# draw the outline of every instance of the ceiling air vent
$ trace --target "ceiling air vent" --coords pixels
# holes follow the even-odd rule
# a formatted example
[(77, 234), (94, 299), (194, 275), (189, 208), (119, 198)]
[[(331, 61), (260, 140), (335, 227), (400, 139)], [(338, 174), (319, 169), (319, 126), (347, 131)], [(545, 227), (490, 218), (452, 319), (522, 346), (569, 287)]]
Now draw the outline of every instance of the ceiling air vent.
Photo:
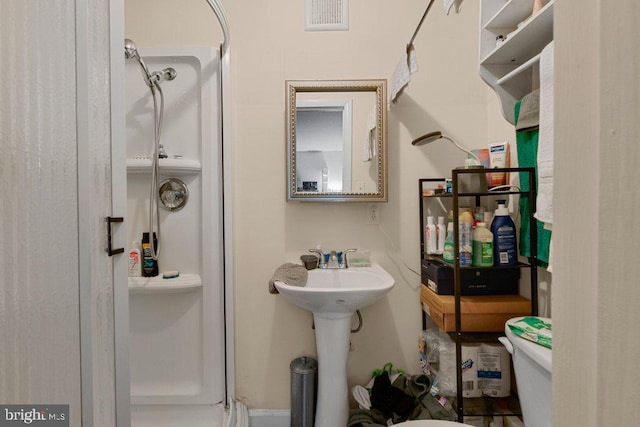
[(305, 0), (305, 31), (326, 31), (349, 30), (348, 7), (348, 0)]

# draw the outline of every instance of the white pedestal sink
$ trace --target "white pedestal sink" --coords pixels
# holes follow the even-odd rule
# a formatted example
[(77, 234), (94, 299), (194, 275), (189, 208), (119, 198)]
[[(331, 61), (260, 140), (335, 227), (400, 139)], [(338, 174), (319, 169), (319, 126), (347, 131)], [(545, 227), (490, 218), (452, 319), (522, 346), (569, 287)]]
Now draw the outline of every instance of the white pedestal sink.
[(356, 310), (372, 304), (390, 291), (394, 284), (394, 279), (379, 265), (374, 263), (371, 267), (358, 267), (346, 269), (318, 269), (309, 271), (307, 284), (303, 287), (292, 286), (276, 281), (275, 286), (283, 297), (295, 305), (311, 311), (314, 317), (319, 369), (318, 376), (318, 392), (315, 427), (342, 427), (347, 425), (348, 413), (347, 360), (348, 356), (351, 319)]

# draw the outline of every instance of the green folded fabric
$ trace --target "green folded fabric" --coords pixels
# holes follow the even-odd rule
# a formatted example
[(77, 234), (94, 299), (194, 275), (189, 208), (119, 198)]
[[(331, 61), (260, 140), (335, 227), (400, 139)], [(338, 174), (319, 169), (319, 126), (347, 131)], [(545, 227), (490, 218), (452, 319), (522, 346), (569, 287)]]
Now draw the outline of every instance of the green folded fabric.
[(378, 412), (379, 411), (371, 410), (355, 409), (350, 412), (350, 416), (348, 422), (348, 427), (387, 427), (387, 422), (383, 415)]
[[(531, 167), (536, 168), (537, 164), (538, 138), (539, 131), (537, 127), (533, 129), (517, 131), (516, 135), (518, 167)], [(527, 257), (531, 256), (530, 227), (529, 217), (530, 211), (530, 200), (526, 197), (521, 197), (519, 202), (520, 216), (521, 218), (519, 248), (520, 255)], [(537, 258), (540, 262), (541, 266), (547, 268), (549, 260), (549, 249), (551, 237), (551, 231), (544, 228), (544, 223), (536, 220), (537, 234)], [(520, 185), (521, 191), (529, 191), (528, 173), (520, 173)], [(514, 113), (516, 125), (519, 117), (521, 100), (515, 103)], [(538, 179), (537, 168), (535, 175), (537, 188)]]

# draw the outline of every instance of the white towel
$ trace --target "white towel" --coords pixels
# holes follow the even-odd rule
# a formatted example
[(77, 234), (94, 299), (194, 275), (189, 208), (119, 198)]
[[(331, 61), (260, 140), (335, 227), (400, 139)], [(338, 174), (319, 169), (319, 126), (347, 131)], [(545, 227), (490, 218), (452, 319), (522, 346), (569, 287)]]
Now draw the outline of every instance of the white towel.
[(463, 0), (443, 0), (443, 4), (444, 8), (446, 14), (449, 15), (451, 9), (455, 4), (456, 6), (456, 13), (460, 12), (459, 11), (461, 1)]
[(554, 113), (554, 46), (552, 41), (542, 51), (540, 59), (540, 112), (539, 135), (537, 159), (538, 177), (537, 211), (534, 216), (540, 221), (551, 224), (553, 223), (553, 154), (554, 134), (553, 129), (554, 123), (553, 119)]
[(409, 53), (405, 52), (401, 55), (400, 61), (397, 64), (391, 79), (390, 102), (394, 102), (400, 92), (411, 80), (411, 74), (415, 73), (418, 69), (416, 55), (414, 47), (410, 45), (409, 49)]
[(367, 162), (372, 160), (377, 154), (377, 128), (376, 113), (375, 109), (368, 115), (367, 122), (366, 132), (364, 140), (363, 162)]

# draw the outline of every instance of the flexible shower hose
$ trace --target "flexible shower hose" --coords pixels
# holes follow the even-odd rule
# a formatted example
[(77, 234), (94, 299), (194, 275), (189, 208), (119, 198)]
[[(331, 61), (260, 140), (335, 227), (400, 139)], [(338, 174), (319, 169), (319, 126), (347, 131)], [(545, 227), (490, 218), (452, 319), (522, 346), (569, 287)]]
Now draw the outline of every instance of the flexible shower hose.
[[(164, 108), (164, 98), (162, 90), (158, 81), (150, 82), (150, 88), (153, 100), (154, 110), (154, 148), (151, 160), (152, 163), (150, 193), (149, 218), (149, 239), (151, 251), (151, 255), (154, 260), (158, 259), (160, 251), (160, 225), (158, 199), (159, 152), (159, 148)], [(156, 234), (157, 244), (154, 244), (153, 234), (154, 230), (154, 217), (156, 225)], [(156, 91), (161, 101), (157, 100)]]

